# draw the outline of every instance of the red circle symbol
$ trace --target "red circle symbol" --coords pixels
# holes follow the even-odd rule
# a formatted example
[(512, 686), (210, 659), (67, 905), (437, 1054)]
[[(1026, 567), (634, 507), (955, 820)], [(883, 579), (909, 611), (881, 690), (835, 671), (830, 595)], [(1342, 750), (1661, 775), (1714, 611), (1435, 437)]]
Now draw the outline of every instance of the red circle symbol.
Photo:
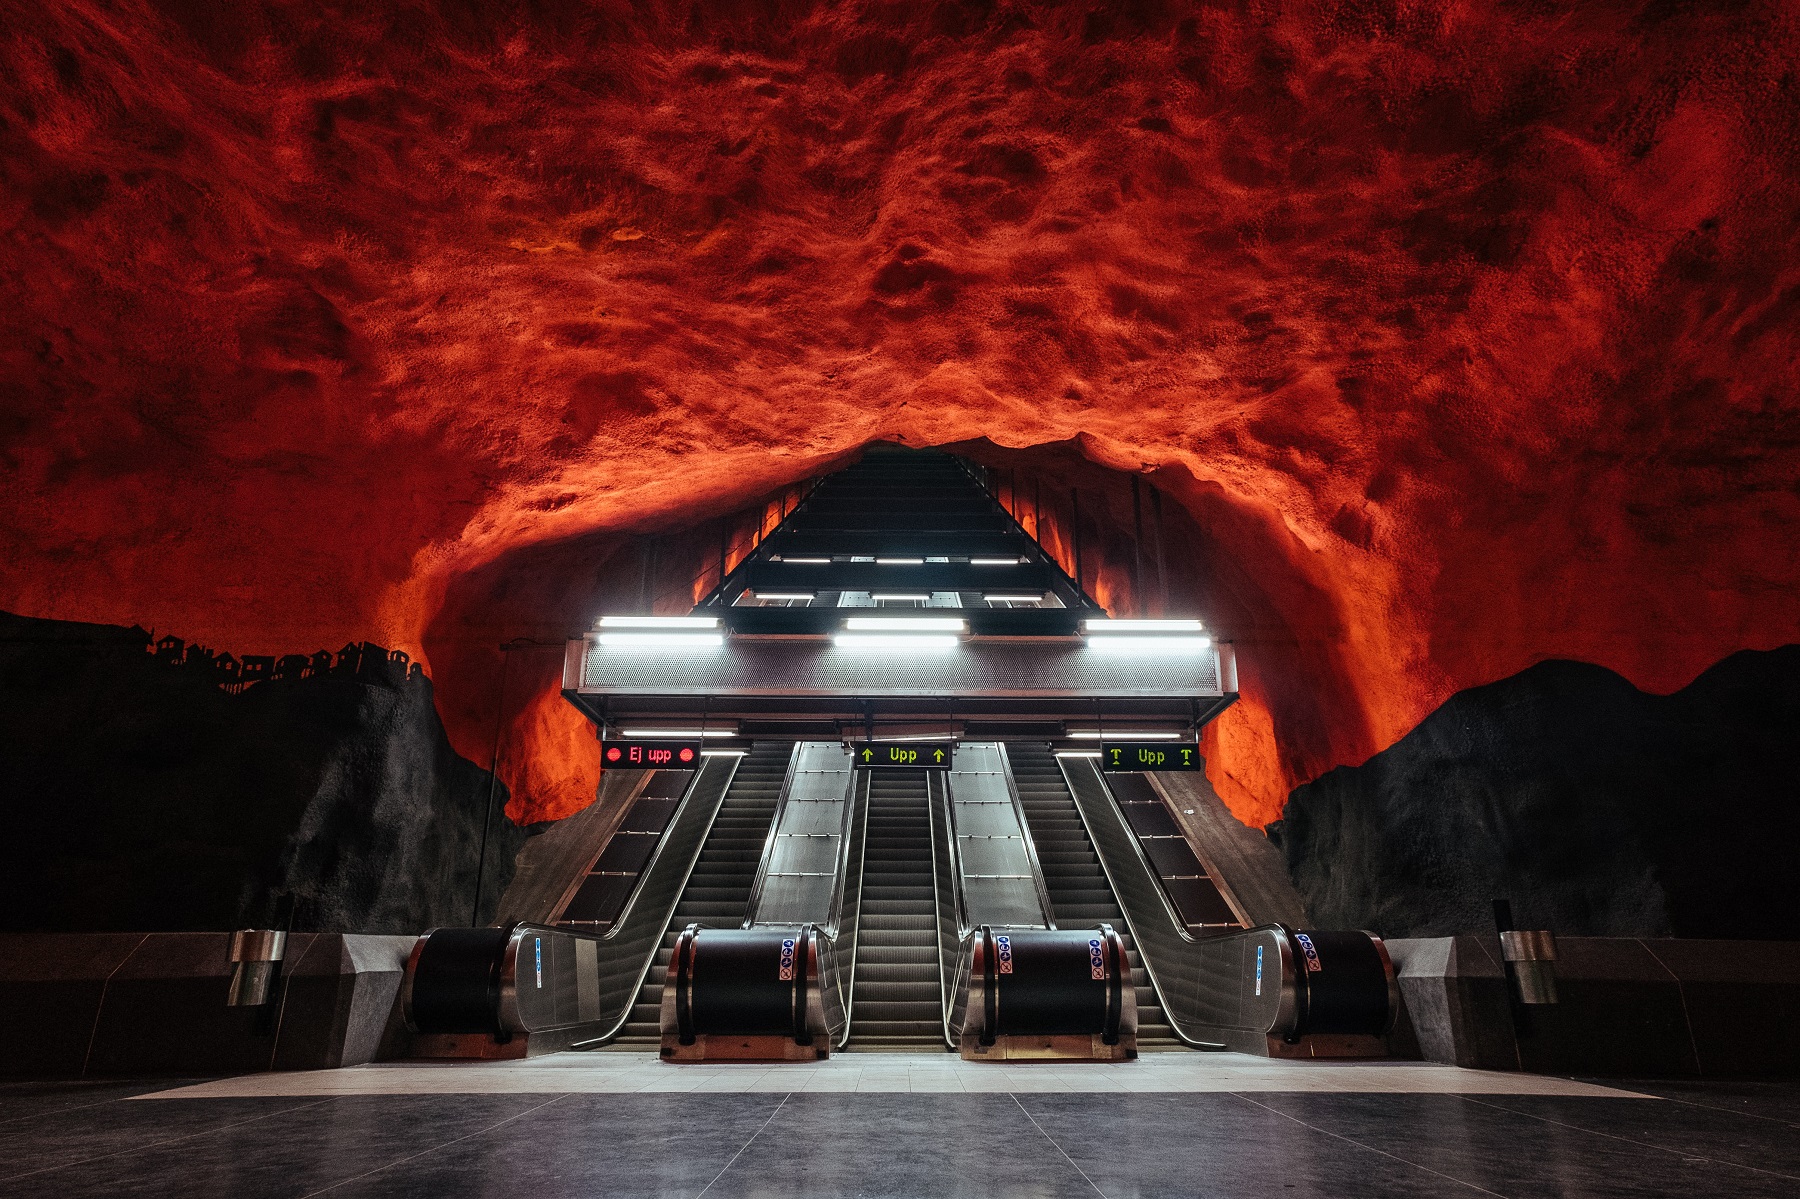
[(614, 762), (619, 761), (622, 755), (620, 748), (615, 747), (609, 747), (606, 753), (606, 760)]
[(686, 762), (692, 761), (694, 757), (694, 749), (687, 747), (683, 747), (680, 751), (679, 756), (681, 761)]

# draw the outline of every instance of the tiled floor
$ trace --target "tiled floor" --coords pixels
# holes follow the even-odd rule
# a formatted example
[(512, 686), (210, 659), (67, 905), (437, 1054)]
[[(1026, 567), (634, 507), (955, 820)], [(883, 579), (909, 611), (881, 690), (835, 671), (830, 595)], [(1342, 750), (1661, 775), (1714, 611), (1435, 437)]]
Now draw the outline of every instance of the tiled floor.
[(1230, 1055), (1164, 1054), (1117, 1066), (981, 1066), (933, 1056), (845, 1055), (815, 1067), (665, 1066), (643, 1055), (564, 1055), (521, 1064), (383, 1066), (324, 1073), (150, 1083), (24, 1083), (0, 1085), (0, 1196), (251, 1196), (493, 1196), (499, 1199), (560, 1199), (565, 1196), (994, 1196), (1147, 1198), (1153, 1196), (1329, 1197), (1400, 1196), (1800, 1196), (1800, 1082), (1692, 1082), (1603, 1085), (1420, 1065), (1275, 1063)]
[(250, 1075), (146, 1094), (145, 1099), (431, 1094), (846, 1092), (919, 1093), (1103, 1093), (1266, 1092), (1523, 1094), (1630, 1097), (1631, 1092), (1573, 1081), (1512, 1073), (1471, 1071), (1425, 1063), (1283, 1062), (1237, 1054), (1203, 1054), (1183, 1051), (1147, 1054), (1128, 1063), (974, 1063), (950, 1054), (843, 1053), (821, 1063), (670, 1065), (644, 1053), (568, 1053), (516, 1063), (454, 1064), (406, 1063), (317, 1072)]

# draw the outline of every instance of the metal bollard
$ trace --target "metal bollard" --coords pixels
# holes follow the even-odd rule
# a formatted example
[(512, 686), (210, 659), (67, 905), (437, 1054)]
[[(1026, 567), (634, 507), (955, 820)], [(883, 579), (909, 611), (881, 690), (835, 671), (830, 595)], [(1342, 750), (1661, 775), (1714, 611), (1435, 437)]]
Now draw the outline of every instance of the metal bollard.
[(230, 951), (233, 971), (227, 998), (227, 1006), (258, 1006), (268, 1002), (271, 984), (276, 976), (285, 951), (286, 932), (279, 930), (259, 930), (245, 929), (232, 933)]
[(1503, 930), (1499, 933), (1503, 958), (1512, 968), (1516, 1001), (1526, 1005), (1550, 1005), (1558, 1002), (1557, 982), (1555, 970), (1556, 950), (1554, 935), (1548, 930)]

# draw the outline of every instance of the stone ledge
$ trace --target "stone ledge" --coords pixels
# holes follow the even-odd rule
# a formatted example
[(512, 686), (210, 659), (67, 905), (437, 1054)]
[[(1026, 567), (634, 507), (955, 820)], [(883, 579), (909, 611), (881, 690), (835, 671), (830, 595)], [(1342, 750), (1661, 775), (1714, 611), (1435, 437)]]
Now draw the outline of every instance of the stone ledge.
[(289, 938), (286, 962), (269, 1005), (231, 1008), (224, 1003), (231, 973), (228, 933), (68, 934), (0, 934), (0, 1026), (7, 1030), (0, 1074), (43, 1078), (143, 1074), (231, 1073), (275, 1069), (320, 1069), (404, 1056), (407, 1035), (400, 1019), (397, 997), (412, 936), (293, 933)]
[(1666, 1076), (1783, 1074), (1800, 1072), (1800, 942), (1558, 937), (1558, 1005), (1528, 1008), (1516, 1026), (1495, 937), (1460, 936), (1445, 938), (1395, 939), (1386, 942), (1398, 972), (1405, 1012), (1396, 1042), (1414, 1041), (1422, 1058), (1464, 1067), (1572, 1074)]

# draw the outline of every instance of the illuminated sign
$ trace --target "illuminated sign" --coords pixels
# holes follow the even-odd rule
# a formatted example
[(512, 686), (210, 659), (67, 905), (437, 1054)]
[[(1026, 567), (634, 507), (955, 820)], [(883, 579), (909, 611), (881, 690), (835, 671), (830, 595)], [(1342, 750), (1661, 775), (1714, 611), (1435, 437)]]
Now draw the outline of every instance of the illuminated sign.
[(1102, 743), (1102, 768), (1108, 772), (1182, 771), (1202, 769), (1203, 763), (1195, 744), (1161, 743)]
[(886, 767), (940, 769), (950, 769), (953, 761), (954, 743), (913, 742), (909, 743), (885, 742), (858, 742), (851, 746), (856, 766), (872, 768)]
[(701, 746), (700, 741), (638, 740), (606, 741), (602, 754), (604, 767), (634, 769), (651, 769), (662, 768), (691, 769), (698, 765)]

